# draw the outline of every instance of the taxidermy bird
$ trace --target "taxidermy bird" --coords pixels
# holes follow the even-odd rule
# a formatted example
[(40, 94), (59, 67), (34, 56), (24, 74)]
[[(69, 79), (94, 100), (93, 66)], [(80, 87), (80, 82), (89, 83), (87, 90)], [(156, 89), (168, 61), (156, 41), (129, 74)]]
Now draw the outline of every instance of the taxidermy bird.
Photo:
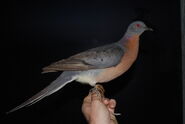
[(147, 30), (153, 31), (152, 30), (152, 29), (147, 27), (142, 21), (137, 21), (133, 22), (129, 25), (127, 30), (123, 37), (117, 42), (110, 44), (91, 49), (88, 50), (77, 54), (70, 57), (66, 59), (63, 59), (48, 66), (44, 68), (43, 69), (43, 73), (63, 71), (63, 73), (55, 80), (48, 86), (32, 97), (20, 105), (9, 111), (8, 113), (15, 111), (26, 106), (31, 105), (52, 94), (62, 88), (67, 84), (75, 80), (75, 81), (93, 86), (95, 86), (97, 82), (98, 83), (104, 83), (112, 80), (116, 78), (121, 75), (129, 69), (136, 59), (138, 54), (139, 44), (139, 38), (142, 33)]

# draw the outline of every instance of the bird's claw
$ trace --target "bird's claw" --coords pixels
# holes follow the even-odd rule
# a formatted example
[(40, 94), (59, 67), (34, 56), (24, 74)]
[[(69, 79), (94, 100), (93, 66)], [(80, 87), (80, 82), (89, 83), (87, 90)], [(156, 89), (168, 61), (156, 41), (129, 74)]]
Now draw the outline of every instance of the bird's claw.
[(94, 86), (96, 87), (95, 88), (99, 91), (102, 96), (104, 96), (105, 91), (102, 85), (98, 84)]
[(103, 98), (104, 98), (104, 94), (105, 90), (104, 90), (103, 86), (102, 86), (98, 84), (96, 85), (95, 86), (95, 87), (91, 89), (90, 90), (89, 92), (93, 94), (94, 93)]
[[(104, 98), (105, 89), (104, 89), (102, 85), (98, 84), (96, 85), (92, 88), (91, 88), (89, 92), (93, 94), (97, 94), (98, 97)], [(120, 113), (113, 113), (114, 116), (119, 116), (122, 114)]]

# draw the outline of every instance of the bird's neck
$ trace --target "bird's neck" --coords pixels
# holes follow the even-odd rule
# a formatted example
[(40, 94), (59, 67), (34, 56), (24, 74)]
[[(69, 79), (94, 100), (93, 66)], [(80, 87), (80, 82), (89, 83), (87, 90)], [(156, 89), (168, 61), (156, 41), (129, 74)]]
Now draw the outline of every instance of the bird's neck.
[(139, 48), (139, 35), (134, 35), (130, 36), (126, 35), (122, 38), (121, 39), (118, 43), (124, 48), (125, 54), (124, 56), (129, 56), (129, 62), (130, 60), (132, 64), (136, 59), (138, 54)]
[[(130, 33), (128, 33), (126, 31), (125, 35), (117, 42), (124, 46), (125, 45), (129, 43), (140, 42), (139, 41), (139, 35)], [(137, 44), (139, 43), (135, 43)]]

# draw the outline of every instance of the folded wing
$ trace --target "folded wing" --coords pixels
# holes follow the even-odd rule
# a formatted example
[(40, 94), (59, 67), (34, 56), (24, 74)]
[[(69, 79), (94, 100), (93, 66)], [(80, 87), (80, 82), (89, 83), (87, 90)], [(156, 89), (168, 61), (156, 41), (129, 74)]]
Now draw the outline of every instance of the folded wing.
[(77, 54), (66, 59), (61, 60), (50, 65), (44, 68), (43, 69), (43, 73), (53, 72), (62, 71), (80, 71), (94, 69), (99, 69), (106, 68), (110, 67), (115, 66), (119, 63), (121, 59), (124, 54), (124, 50), (123, 47), (116, 43), (112, 43), (114, 44), (107, 45), (100, 47), (95, 48), (87, 50), (87, 51)]

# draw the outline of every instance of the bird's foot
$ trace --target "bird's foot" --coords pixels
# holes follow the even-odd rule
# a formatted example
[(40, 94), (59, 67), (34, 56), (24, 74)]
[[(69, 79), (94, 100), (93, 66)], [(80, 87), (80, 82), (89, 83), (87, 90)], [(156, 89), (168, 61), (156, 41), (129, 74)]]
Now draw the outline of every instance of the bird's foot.
[(103, 98), (104, 96), (105, 90), (102, 85), (98, 84), (96, 85), (95, 86), (95, 87), (100, 93)]
[(91, 93), (95, 93), (99, 96), (103, 98), (104, 98), (104, 93), (105, 91), (102, 85), (97, 84), (96, 86), (95, 84), (95, 87), (91, 89), (90, 90)]
[[(97, 94), (99, 96), (97, 97), (104, 98), (105, 89), (104, 89), (102, 85), (98, 84), (96, 85), (91, 89), (90, 90), (89, 92), (93, 94)], [(120, 113), (113, 113), (114, 116), (119, 116), (122, 114)]]

